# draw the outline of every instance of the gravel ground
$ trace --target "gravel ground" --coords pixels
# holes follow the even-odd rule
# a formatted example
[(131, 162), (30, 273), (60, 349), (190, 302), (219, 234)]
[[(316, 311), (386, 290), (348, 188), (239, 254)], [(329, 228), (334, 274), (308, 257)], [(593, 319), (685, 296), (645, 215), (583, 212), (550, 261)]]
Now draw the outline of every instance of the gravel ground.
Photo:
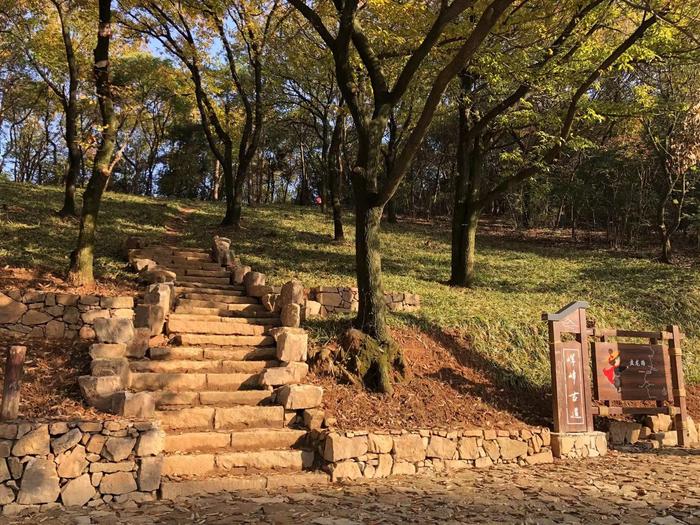
[(581, 462), (567, 461), (530, 468), (502, 466), (485, 470), (472, 470), (449, 476), (397, 478), (328, 486), (307, 490), (303, 488), (274, 493), (245, 493), (196, 496), (171, 502), (129, 503), (92, 509), (51, 510), (40, 514), (0, 518), (0, 522), (11, 524), (48, 523), (52, 525), (169, 524), (177, 523), (218, 524), (249, 523), (334, 525), (377, 524), (521, 523), (526, 524), (570, 523), (675, 525), (700, 523), (700, 450), (672, 450), (659, 453), (630, 453), (612, 452), (606, 457)]

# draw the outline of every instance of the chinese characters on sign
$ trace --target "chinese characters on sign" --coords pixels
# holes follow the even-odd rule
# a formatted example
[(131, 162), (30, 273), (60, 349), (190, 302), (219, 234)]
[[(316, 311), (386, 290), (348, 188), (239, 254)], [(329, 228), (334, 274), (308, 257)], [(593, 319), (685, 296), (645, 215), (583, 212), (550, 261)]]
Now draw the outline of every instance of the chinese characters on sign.
[(584, 424), (585, 402), (582, 390), (582, 374), (580, 360), (580, 348), (563, 348), (564, 366), (564, 370), (566, 379), (565, 384), (565, 391), (567, 400), (566, 407), (566, 415), (567, 423), (574, 425)]

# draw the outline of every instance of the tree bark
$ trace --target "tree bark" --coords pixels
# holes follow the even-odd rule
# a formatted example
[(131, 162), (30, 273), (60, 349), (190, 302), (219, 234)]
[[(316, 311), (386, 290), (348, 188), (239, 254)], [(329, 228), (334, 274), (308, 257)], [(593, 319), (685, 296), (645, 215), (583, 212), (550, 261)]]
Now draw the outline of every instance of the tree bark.
[(298, 194), (297, 197), (297, 204), (303, 206), (309, 204), (309, 188), (307, 171), (305, 157), (305, 150), (303, 141), (300, 141), (299, 147), (301, 167), (301, 176)]
[(345, 128), (345, 118), (340, 112), (336, 117), (332, 136), (328, 154), (328, 172), (330, 180), (330, 195), (333, 214), (334, 232), (334, 241), (339, 242), (344, 241), (344, 235), (342, 217), (341, 190), (343, 181), (343, 161), (341, 153), (341, 146), (344, 140)]
[[(381, 344), (385, 344), (391, 341), (386, 321), (386, 310), (383, 294), (380, 241), (381, 222), (384, 208), (375, 189), (367, 182), (373, 178), (355, 174), (353, 185), (355, 200), (355, 235), (356, 269), (359, 298), (359, 307), (357, 316), (354, 322), (355, 327)], [(356, 168), (357, 173), (377, 168), (376, 164), (369, 162), (361, 162), (365, 167)], [(369, 156), (360, 151), (358, 157), (366, 161)], [(379, 152), (379, 142), (375, 150)]]
[(657, 210), (657, 215), (659, 232), (661, 244), (661, 251), (660, 258), (661, 262), (668, 264), (672, 264), (671, 257), (672, 248), (671, 239), (671, 235), (667, 224), (666, 223), (666, 210), (665, 210), (667, 199), (662, 199), (662, 200)]
[(7, 351), (6, 361), (4, 373), (4, 384), (2, 400), (2, 404), (0, 410), (0, 420), (4, 421), (16, 419), (18, 417), (20, 401), (21, 383), (23, 376), (23, 369), (26, 353), (26, 346), (10, 346)]
[(458, 138), (457, 161), (457, 178), (454, 190), (454, 208), (452, 222), (451, 276), (450, 283), (455, 286), (469, 287), (473, 285), (475, 274), (476, 235), (478, 220), (481, 210), (477, 205), (478, 191), (481, 180), (481, 136), (471, 136), (470, 124), (469, 92), (474, 79), (466, 70), (460, 76), (461, 87), (462, 91), (458, 104)]
[(64, 12), (60, 3), (55, 3), (59, 16), (68, 69), (68, 96), (63, 98), (66, 123), (66, 140), (68, 152), (68, 166), (65, 176), (65, 184), (64, 203), (62, 209), (57, 212), (60, 217), (75, 216), (76, 212), (75, 198), (76, 186), (80, 173), (81, 155), (79, 143), (78, 124), (79, 114), (77, 97), (79, 84), (78, 83), (79, 73), (69, 26), (71, 16), (70, 5), (68, 12)]
[(228, 141), (224, 143), (224, 149), (222, 166), (224, 186), (224, 192), (226, 200), (226, 212), (221, 222), (221, 226), (232, 226), (237, 229), (240, 225), (240, 221), (242, 206), (242, 191), (236, 191), (236, 182), (238, 177), (234, 176), (232, 154), (232, 143)]
[(221, 176), (221, 164), (218, 160), (215, 160), (215, 165), (212, 183), (212, 187), (211, 198), (214, 201), (218, 201), (219, 199), (220, 182)]
[(79, 234), (76, 249), (72, 252), (68, 280), (77, 285), (94, 285), (93, 265), (95, 232), (102, 196), (111, 176), (113, 155), (116, 141), (117, 121), (114, 111), (110, 81), (109, 49), (111, 33), (111, 0), (99, 0), (99, 23), (97, 44), (94, 53), (94, 71), (98, 103), (103, 127), (101, 139), (94, 161), (93, 172), (84, 194)]

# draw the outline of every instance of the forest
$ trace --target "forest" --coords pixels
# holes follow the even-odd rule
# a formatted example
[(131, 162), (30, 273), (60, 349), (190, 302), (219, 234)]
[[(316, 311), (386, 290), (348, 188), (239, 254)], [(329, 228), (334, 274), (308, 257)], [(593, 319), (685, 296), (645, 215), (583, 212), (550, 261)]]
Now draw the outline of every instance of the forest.
[[(283, 202), (320, 207), (334, 231), (334, 241), (343, 242), (347, 229), (355, 229), (355, 267), (360, 304), (355, 326), (386, 351), (367, 345), (368, 356), (379, 366), (378, 388), (386, 388), (391, 364), (400, 365), (384, 317), (380, 232), (383, 222), (441, 219), (451, 232), (450, 285), (474, 287), (480, 219), (497, 220), (516, 230), (560, 230), (573, 239), (598, 232), (611, 250), (644, 250), (647, 256), (672, 265), (679, 251), (695, 256), (700, 246), (699, 172), (700, 136), (700, 4), (694, 0), (421, 0), (99, 0), (99, 4), (82, 0), (0, 0), (0, 177), (9, 181), (63, 187), (63, 206), (54, 212), (81, 225), (67, 277), (76, 284), (93, 283), (94, 240), (99, 234), (99, 207), (104, 191), (164, 198), (187, 198), (226, 203), (220, 224), (234, 232), (243, 225), (250, 206)], [(84, 188), (81, 207), (76, 200), (77, 188)]]

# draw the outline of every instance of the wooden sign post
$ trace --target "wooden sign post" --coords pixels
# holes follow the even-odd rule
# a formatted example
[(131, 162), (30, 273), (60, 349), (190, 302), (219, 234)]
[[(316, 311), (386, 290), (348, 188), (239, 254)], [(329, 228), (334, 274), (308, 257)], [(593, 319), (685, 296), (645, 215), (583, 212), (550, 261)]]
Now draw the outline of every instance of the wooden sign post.
[[(570, 304), (555, 314), (542, 314), (548, 324), (553, 396), (553, 410), (554, 432), (560, 434), (593, 432), (593, 416), (667, 414), (673, 417), (679, 446), (688, 446), (686, 395), (683, 376), (681, 342), (684, 337), (677, 325), (668, 326), (665, 332), (588, 328), (586, 318), (587, 303), (578, 301)], [(654, 401), (656, 406), (633, 406), (635, 401)]]
[(578, 301), (570, 304), (555, 314), (543, 314), (543, 319), (548, 321), (553, 396), (554, 433), (558, 433), (593, 432), (590, 366), (588, 347), (588, 333), (586, 321), (586, 310), (588, 303)]
[(26, 347), (22, 346), (11, 346), (7, 352), (4, 377), (4, 383), (2, 403), (0, 407), (0, 420), (11, 420), (17, 418), (19, 410), (21, 382), (23, 375), (23, 369), (26, 352)]

